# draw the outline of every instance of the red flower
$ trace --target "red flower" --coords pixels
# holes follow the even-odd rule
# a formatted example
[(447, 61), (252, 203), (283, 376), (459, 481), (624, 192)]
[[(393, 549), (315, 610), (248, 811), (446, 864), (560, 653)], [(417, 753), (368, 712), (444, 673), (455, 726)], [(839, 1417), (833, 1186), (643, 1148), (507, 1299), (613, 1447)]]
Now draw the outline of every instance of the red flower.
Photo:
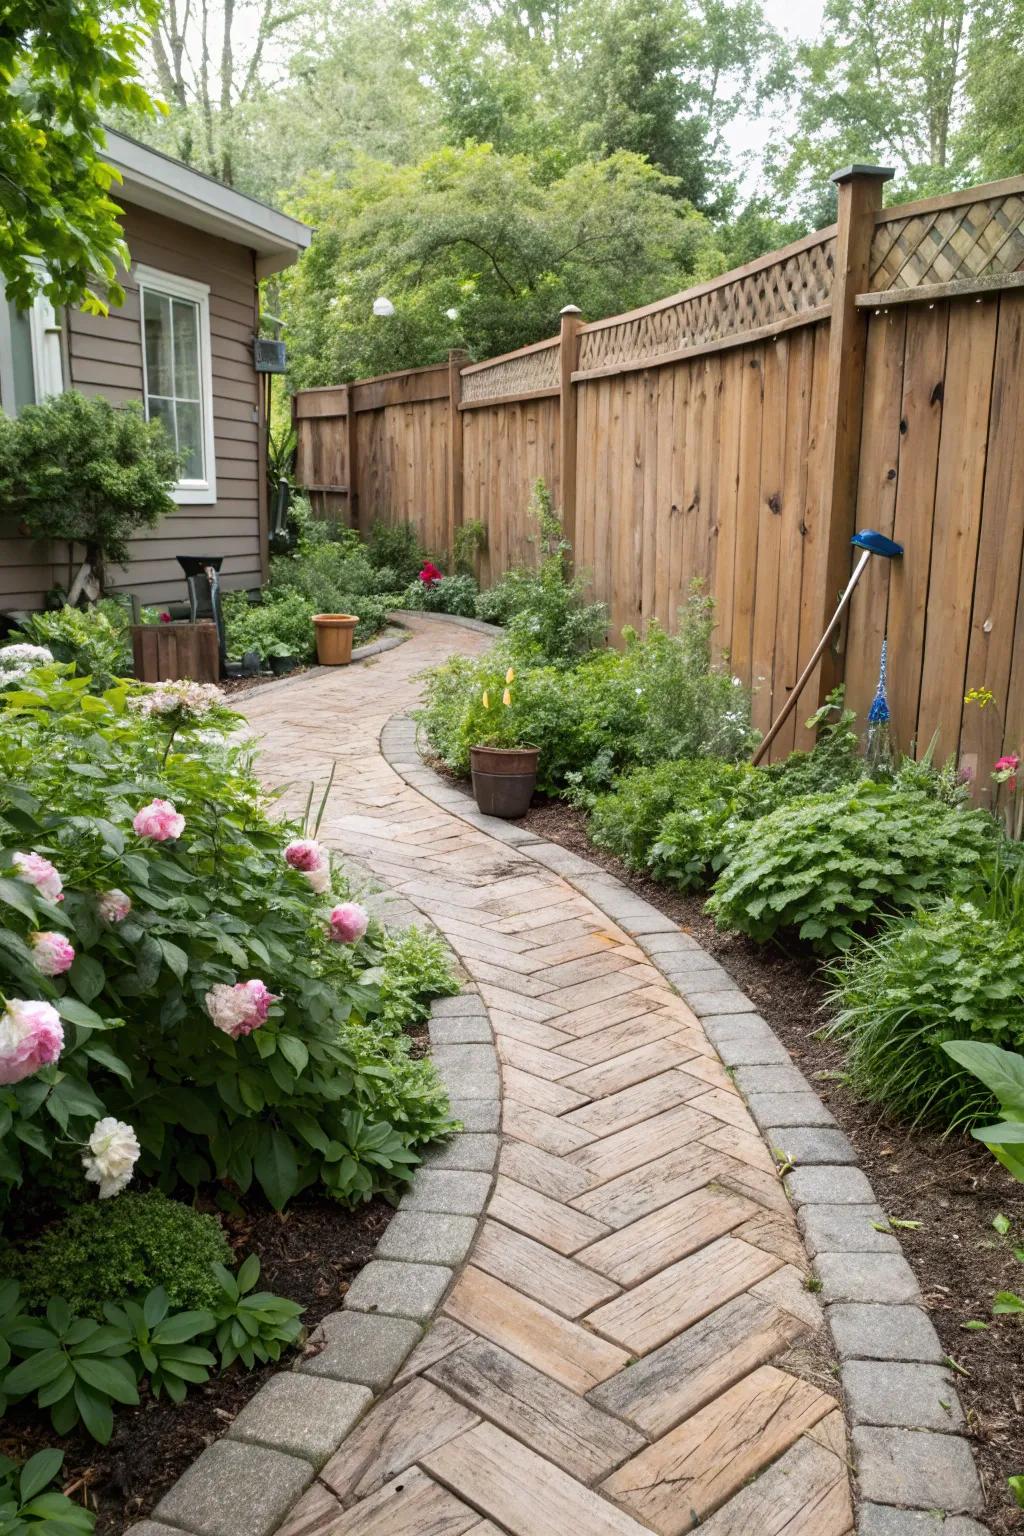
[(169, 612), (165, 610), (160, 612), (159, 619), (160, 623), (171, 623), (171, 616)]
[(1017, 788), (1017, 771), (1020, 766), (1020, 757), (1015, 753), (1010, 753), (997, 760), (994, 766), (994, 773), (1005, 775), (1003, 782), (1008, 782), (1011, 792), (1015, 793)]
[(419, 574), (420, 581), (427, 586), (431, 586), (442, 579), (443, 574), (431, 561), (426, 560)]

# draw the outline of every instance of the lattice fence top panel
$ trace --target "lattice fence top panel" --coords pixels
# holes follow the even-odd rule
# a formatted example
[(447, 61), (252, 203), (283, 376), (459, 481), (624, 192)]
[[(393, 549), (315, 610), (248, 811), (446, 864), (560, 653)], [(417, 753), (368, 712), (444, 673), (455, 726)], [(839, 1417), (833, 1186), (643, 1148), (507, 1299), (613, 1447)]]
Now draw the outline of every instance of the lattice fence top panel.
[(559, 340), (555, 337), (552, 341), (502, 360), (495, 361), (491, 366), (463, 373), (461, 393), (463, 402), (523, 395), (540, 390), (557, 389), (559, 385)]
[(624, 317), (618, 323), (581, 331), (579, 371), (599, 369), (701, 347), (724, 338), (756, 332), (814, 310), (829, 302), (833, 279), (835, 239), (832, 234), (759, 269), (679, 297), (646, 312)]
[(872, 242), (870, 289), (875, 292), (1008, 274), (1024, 271), (1024, 195), (1011, 192), (981, 201), (885, 221), (877, 226)]

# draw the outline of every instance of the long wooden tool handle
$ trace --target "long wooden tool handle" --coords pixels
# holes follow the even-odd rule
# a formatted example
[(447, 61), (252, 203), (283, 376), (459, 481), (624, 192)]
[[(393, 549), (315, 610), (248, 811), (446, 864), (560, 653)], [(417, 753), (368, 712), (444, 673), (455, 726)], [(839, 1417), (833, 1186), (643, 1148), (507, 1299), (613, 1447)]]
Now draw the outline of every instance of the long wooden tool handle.
[(789, 695), (781, 711), (756, 749), (751, 760), (755, 766), (760, 763), (784, 724), (795, 708), (801, 694), (818, 664), (848, 605), (854, 590), (871, 556), (870, 550), (864, 550), (843, 593), (833, 617)]

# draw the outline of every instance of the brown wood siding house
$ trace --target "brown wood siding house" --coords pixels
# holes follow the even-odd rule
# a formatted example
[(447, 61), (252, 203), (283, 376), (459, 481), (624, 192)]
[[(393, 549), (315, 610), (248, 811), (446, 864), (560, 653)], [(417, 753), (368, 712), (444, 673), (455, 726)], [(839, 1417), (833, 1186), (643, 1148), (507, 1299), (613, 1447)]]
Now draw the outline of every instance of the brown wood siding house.
[[(130, 270), (122, 274), (126, 302), (103, 317), (72, 310), (19, 316), (0, 294), (0, 401), (7, 410), (62, 387), (117, 402), (142, 401), (151, 415), (165, 408), (155, 397), (156, 380), (147, 379), (147, 339), (150, 371), (154, 371), (161, 307), (194, 330), (196, 354), (190, 361), (192, 382), (175, 388), (200, 396), (197, 404), (176, 401), (181, 422), (187, 411), (201, 468), (175, 491), (176, 511), (132, 541), (129, 565), (108, 570), (106, 588), (134, 593), (144, 603), (163, 604), (186, 595), (177, 554), (223, 555), (222, 577), (226, 588), (255, 587), (266, 577), (267, 525), (264, 450), (263, 389), (253, 361), (253, 340), (258, 330), (258, 279), (293, 262), (312, 236), (305, 225), (112, 131), (108, 136), (108, 157), (125, 179), (116, 195), (131, 256)], [(75, 568), (68, 546), (26, 539), (0, 506), (0, 612), (38, 608), (53, 585), (68, 587)]]

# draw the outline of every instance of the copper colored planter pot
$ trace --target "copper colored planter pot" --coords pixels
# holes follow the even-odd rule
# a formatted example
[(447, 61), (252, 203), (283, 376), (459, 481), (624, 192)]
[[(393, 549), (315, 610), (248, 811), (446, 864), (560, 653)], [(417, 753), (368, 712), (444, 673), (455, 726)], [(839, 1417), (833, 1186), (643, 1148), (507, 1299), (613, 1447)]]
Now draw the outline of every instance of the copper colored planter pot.
[(320, 665), (332, 666), (350, 664), (352, 656), (354, 630), (359, 621), (356, 616), (341, 614), (321, 614), (313, 616), (318, 660)]
[(474, 746), (471, 751), (472, 782), (477, 805), (482, 813), (508, 819), (515, 819), (524, 815), (529, 807), (536, 783), (539, 749), (531, 748), (504, 749)]

